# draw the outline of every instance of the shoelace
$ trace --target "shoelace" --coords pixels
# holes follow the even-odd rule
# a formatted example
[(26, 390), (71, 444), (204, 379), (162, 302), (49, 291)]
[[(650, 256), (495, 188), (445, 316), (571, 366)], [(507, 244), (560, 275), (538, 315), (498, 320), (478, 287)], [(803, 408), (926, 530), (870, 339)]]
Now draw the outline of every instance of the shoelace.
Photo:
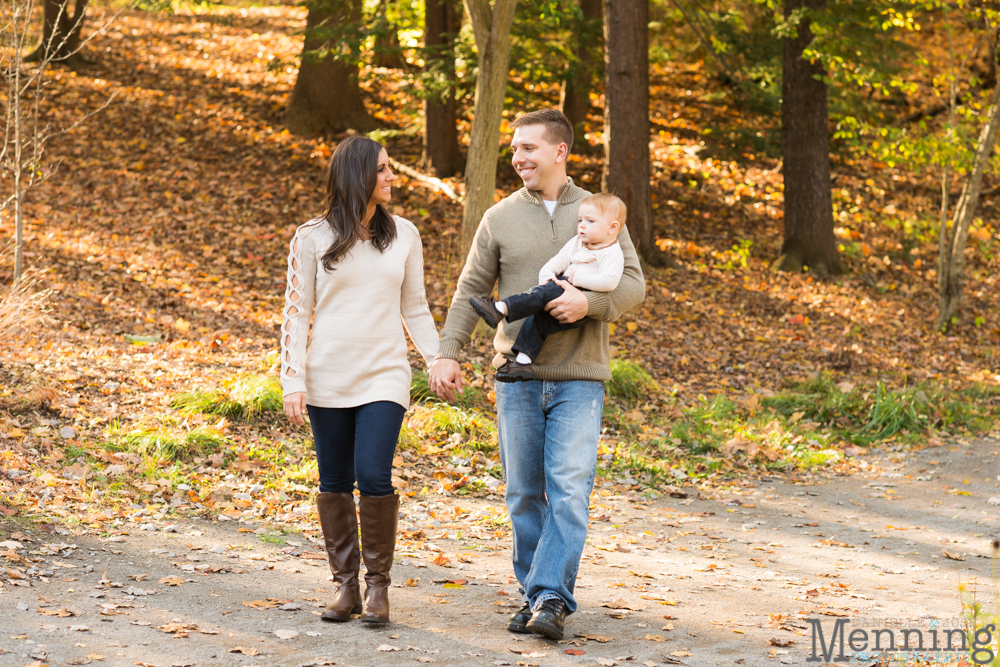
[(545, 608), (555, 613), (559, 613), (565, 605), (561, 600), (553, 599), (548, 599), (543, 602), (541, 606), (543, 608)]

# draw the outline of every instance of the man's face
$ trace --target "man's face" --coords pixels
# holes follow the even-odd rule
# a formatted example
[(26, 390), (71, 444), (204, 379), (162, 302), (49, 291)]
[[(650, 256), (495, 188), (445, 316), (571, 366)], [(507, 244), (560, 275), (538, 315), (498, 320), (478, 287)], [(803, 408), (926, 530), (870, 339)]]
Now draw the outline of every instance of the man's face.
[(560, 176), (561, 172), (558, 166), (565, 162), (567, 150), (566, 144), (552, 144), (545, 136), (545, 126), (541, 124), (520, 126), (515, 130), (511, 144), (512, 154), (512, 165), (522, 179), (526, 188), (530, 190), (543, 190), (552, 178)]

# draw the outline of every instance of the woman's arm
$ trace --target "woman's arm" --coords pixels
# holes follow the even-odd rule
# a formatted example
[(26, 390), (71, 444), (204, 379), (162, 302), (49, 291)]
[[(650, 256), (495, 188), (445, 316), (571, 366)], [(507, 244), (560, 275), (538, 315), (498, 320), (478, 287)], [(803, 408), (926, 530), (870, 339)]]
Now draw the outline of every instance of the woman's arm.
[(309, 232), (313, 227), (302, 226), (297, 231), (290, 244), (285, 299), (281, 332), (281, 381), (284, 395), (289, 398), (291, 394), (303, 394), (293, 402), (298, 409), (295, 414), (288, 413), (295, 423), (302, 423), (300, 414), (304, 411), (305, 381), (305, 363), (309, 326), (315, 301), (316, 253)]
[(429, 367), (433, 362), (439, 348), (439, 336), (427, 302), (424, 281), (422, 250), (422, 245), (417, 228), (407, 221), (399, 218), (398, 223), (401, 233), (405, 233), (403, 229), (407, 227), (414, 237), (406, 259), (404, 277), (401, 290), (401, 315), (408, 334)]

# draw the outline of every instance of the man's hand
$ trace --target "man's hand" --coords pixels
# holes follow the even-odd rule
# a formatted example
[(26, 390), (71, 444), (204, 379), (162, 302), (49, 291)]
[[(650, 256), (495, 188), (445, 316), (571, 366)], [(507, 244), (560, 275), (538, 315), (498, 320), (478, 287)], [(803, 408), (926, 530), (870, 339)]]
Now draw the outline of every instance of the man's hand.
[(429, 373), (429, 387), (442, 399), (453, 403), (456, 393), (461, 393), (463, 388), (463, 378), (459, 363), (455, 360), (446, 358), (438, 358), (432, 364)]
[(303, 425), (306, 412), (306, 392), (297, 392), (284, 396), (283, 401), (284, 412), (295, 425)]
[(563, 287), (564, 293), (559, 297), (549, 302), (546, 306), (546, 311), (561, 323), (574, 323), (587, 316), (589, 312), (589, 302), (583, 292), (567, 281), (555, 279), (556, 283)]

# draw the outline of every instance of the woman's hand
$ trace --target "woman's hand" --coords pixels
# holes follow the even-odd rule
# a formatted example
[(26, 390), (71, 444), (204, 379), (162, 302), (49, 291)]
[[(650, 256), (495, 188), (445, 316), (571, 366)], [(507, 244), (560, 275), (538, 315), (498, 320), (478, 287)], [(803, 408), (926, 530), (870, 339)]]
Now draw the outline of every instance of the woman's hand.
[(306, 412), (306, 392), (296, 392), (284, 396), (283, 401), (284, 412), (295, 425), (303, 425)]
[(451, 402), (455, 401), (455, 393), (462, 393), (463, 379), (459, 363), (455, 360), (444, 358), (438, 358), (432, 364), (429, 371), (429, 386), (441, 399)]

